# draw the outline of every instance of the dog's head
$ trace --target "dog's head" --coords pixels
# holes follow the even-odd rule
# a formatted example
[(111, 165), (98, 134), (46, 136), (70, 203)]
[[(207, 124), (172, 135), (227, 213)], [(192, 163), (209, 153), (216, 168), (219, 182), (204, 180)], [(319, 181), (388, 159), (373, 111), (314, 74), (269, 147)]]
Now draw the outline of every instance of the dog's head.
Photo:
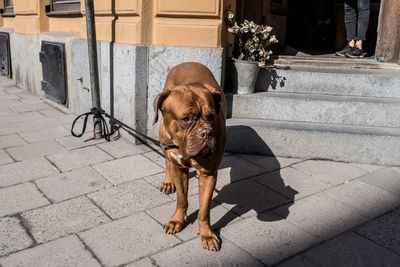
[(158, 119), (158, 110), (162, 112), (163, 120), (162, 126), (163, 135), (179, 148), (181, 155), (184, 160), (188, 160), (194, 158), (200, 158), (204, 159), (214, 155), (216, 148), (216, 136), (218, 133), (218, 120), (221, 120), (220, 109), (222, 94), (208, 85), (200, 84), (190, 84), (173, 87), (175, 88), (165, 90), (154, 99), (154, 109), (155, 115), (153, 123), (156, 123)]

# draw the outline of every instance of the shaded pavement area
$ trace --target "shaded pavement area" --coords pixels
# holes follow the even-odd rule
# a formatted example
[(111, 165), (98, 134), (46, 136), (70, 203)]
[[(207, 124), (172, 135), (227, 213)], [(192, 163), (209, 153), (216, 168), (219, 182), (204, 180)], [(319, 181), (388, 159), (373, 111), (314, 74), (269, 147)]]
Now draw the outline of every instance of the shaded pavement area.
[(70, 125), (75, 116), (64, 114), (47, 104), (41, 99), (17, 87), (8, 79), (0, 78), (0, 266), (9, 266), (240, 266), (398, 266), (400, 259), (400, 168), (324, 161), (236, 154), (226, 154), (220, 168), (218, 181), (212, 204), (211, 220), (222, 240), (222, 250), (217, 253), (203, 250), (197, 237), (198, 188), (196, 176), (190, 179), (188, 219), (186, 229), (175, 235), (166, 235), (161, 227), (173, 212), (175, 205), (175, 195), (165, 195), (158, 190), (164, 171), (164, 160), (158, 153), (142, 145), (134, 145), (122, 139), (108, 143), (103, 140), (84, 142), (85, 138), (75, 138), (70, 135)]

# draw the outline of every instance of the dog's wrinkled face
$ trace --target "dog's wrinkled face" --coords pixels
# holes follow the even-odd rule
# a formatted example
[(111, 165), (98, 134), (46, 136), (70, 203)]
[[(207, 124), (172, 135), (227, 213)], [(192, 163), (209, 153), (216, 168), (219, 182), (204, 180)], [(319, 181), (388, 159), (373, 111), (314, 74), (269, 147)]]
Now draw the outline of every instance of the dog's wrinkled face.
[[(204, 159), (213, 155), (216, 148), (216, 140), (215, 136), (216, 132), (216, 121), (219, 114), (219, 104), (221, 97), (220, 93), (211, 91), (199, 85), (194, 84), (192, 85), (178, 86), (159, 95), (155, 100), (155, 112), (160, 109), (163, 115), (163, 123), (165, 134), (174, 144), (178, 146), (183, 159), (186, 160), (199, 158)], [(158, 119), (155, 116), (155, 121)]]

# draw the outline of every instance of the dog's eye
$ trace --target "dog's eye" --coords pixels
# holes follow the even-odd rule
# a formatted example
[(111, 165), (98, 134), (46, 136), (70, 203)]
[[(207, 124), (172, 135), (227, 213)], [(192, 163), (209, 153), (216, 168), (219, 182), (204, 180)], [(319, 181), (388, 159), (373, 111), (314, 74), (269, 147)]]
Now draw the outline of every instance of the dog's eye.
[(181, 119), (182, 122), (186, 124), (192, 123), (191, 122), (191, 118), (189, 117), (185, 117)]

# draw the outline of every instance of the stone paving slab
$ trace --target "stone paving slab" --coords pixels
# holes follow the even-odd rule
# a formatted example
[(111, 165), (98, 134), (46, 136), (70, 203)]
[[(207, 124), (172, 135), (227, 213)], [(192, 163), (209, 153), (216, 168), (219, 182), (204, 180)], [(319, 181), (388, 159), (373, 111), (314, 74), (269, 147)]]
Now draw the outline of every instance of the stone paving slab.
[(400, 213), (395, 212), (391, 212), (381, 217), (377, 218), (362, 225), (352, 230), (368, 239), (373, 241), (378, 244), (391, 250), (400, 255)]
[[(11, 123), (22, 122), (31, 123), (35, 124), (38, 121), (42, 120), (46, 118), (44, 115), (37, 111), (31, 111), (33, 112), (17, 113), (13, 112), (7, 116), (2, 116), (0, 119), (0, 121), (2, 121), (5, 123)], [(38, 130), (39, 130), (39, 128), (35, 129)]]
[(107, 178), (111, 182), (115, 185), (123, 183), (129, 181), (138, 179), (159, 173), (164, 170), (156, 164), (141, 155), (136, 155), (128, 157), (98, 164), (93, 167)]
[(319, 266), (315, 264), (308, 259), (301, 255), (298, 255), (277, 265), (275, 266), (284, 267), (316, 267)]
[(229, 155), (231, 156), (224, 157), (219, 167), (218, 174), (218, 178), (217, 189), (221, 189), (224, 186), (232, 183), (237, 182), (246, 178), (260, 174), (266, 172), (263, 168), (256, 165), (238, 156), (234, 155)]
[(147, 257), (140, 260), (127, 265), (124, 267), (157, 267), (157, 265), (151, 259)]
[(270, 265), (277, 263), (288, 257), (293, 255), (317, 243), (317, 239), (299, 227), (278, 216), (271, 213), (264, 213), (258, 217), (252, 217), (226, 227), (221, 229), (221, 235), (251, 254), (265, 264)]
[[(186, 241), (197, 237), (198, 229), (198, 222), (197, 218), (199, 206), (199, 195), (195, 195), (188, 198), (189, 207), (188, 208), (187, 219), (185, 227), (182, 231), (175, 235), (179, 238)], [(241, 220), (238, 216), (222, 206), (212, 201), (211, 205), (210, 218), (210, 222), (213, 229), (217, 230), (229, 224), (231, 224)], [(162, 226), (166, 223), (171, 216), (175, 210), (176, 206), (176, 201), (151, 209), (145, 211), (158, 221)], [(160, 227), (159, 231), (164, 232), (164, 230)]]
[(316, 247), (304, 253), (305, 256), (313, 262), (320, 266), (363, 266), (367, 267), (369, 266), (373, 267), (378, 266), (398, 266), (400, 260), (400, 256), (386, 249), (381, 247), (370, 241), (356, 234), (350, 232), (339, 236), (334, 239)]
[(16, 112), (20, 113), (34, 111), (42, 110), (47, 109), (51, 109), (52, 107), (42, 101), (39, 103), (25, 103), (21, 102), (20, 104), (15, 104), (10, 106), (10, 110), (11, 109)]
[(319, 180), (308, 174), (298, 170), (291, 167), (288, 167), (283, 169), (275, 171), (270, 173), (262, 174), (253, 178), (252, 179), (286, 196), (292, 200), (298, 200), (325, 190), (333, 186), (326, 181)]
[(9, 164), (7, 163), (12, 163), (14, 162), (12, 158), (2, 149), (0, 149), (0, 165)]
[(53, 174), (57, 174), (60, 172), (44, 158), (36, 159), (4, 165), (0, 166), (0, 187), (8, 186), (32, 180), (42, 177), (48, 176)]
[(28, 144), (10, 148), (6, 149), (9, 154), (14, 158), (19, 161), (22, 161), (40, 157), (44, 157), (44, 156), (61, 152), (67, 151), (63, 146), (54, 141), (50, 141), (48, 142), (44, 142)]
[[(60, 137), (56, 139), (57, 141), (68, 149), (71, 150), (81, 148), (98, 144), (108, 142), (104, 139), (93, 140), (93, 127), (87, 130), (92, 130), (90, 131), (85, 133), (82, 137), (78, 138), (71, 135), (70, 136)], [(81, 132), (81, 127), (80, 129), (77, 125), (75, 130), (76, 134)], [(90, 127), (89, 125), (86, 127)], [(65, 124), (65, 122), (62, 123)]]
[(43, 129), (36, 131), (34, 131), (22, 132), (18, 134), (25, 140), (30, 143), (44, 142), (55, 139), (59, 137), (67, 136), (71, 134), (68, 130), (61, 126), (57, 126), (55, 127), (54, 127)]
[(0, 136), (5, 135), (21, 132), (28, 131), (34, 131), (38, 130), (38, 127), (29, 122), (21, 122), (16, 121), (16, 122), (7, 123), (3, 125), (0, 128)]
[(236, 266), (240, 267), (245, 266), (264, 266), (263, 264), (255, 259), (246, 252), (233, 244), (227, 240), (223, 240), (222, 246), (220, 252), (214, 252), (201, 249), (201, 245), (199, 239), (196, 239), (186, 242), (175, 247), (161, 252), (151, 257), (159, 267), (190, 266)]
[(43, 243), (74, 233), (80, 232), (110, 221), (108, 217), (85, 197), (81, 197), (70, 200), (27, 212), (24, 213), (20, 216), (35, 240), (39, 243)]
[(307, 161), (292, 165), (293, 167), (311, 175), (316, 178), (327, 182), (333, 185), (337, 185), (356, 178), (362, 176), (368, 172), (350, 164), (328, 161), (307, 160)]
[(62, 266), (91, 267), (99, 267), (101, 266), (85, 247), (79, 239), (75, 236), (69, 236), (45, 244), (13, 254), (8, 257), (0, 259), (0, 264), (4, 267), (12, 267), (16, 266), (27, 267)]
[(281, 169), (296, 163), (303, 161), (302, 159), (290, 158), (275, 157), (271, 157), (255, 155), (239, 155), (240, 157), (245, 159), (263, 168), (265, 171), (270, 172), (272, 171)]
[(385, 169), (380, 169), (363, 176), (359, 178), (359, 180), (365, 183), (375, 186), (400, 197), (400, 170), (396, 168), (383, 168)]
[(361, 169), (362, 169), (368, 172), (372, 172), (377, 170), (380, 169), (385, 168), (384, 166), (376, 165), (372, 165), (356, 163), (349, 163), (349, 164)]
[(12, 135), (6, 135), (0, 136), (0, 149), (17, 146), (19, 145), (26, 144), (26, 142), (19, 136), (15, 134), (10, 134)]
[(87, 195), (113, 219), (119, 218), (167, 203), (173, 201), (170, 197), (161, 192), (144, 180), (140, 179), (117, 186)]
[(98, 144), (97, 147), (98, 147), (106, 152), (115, 158), (120, 158), (133, 155), (140, 154), (149, 150), (149, 148), (143, 145), (135, 145), (124, 140), (120, 140)]
[(328, 191), (296, 201), (291, 207), (284, 206), (275, 210), (274, 211), (288, 221), (306, 230), (310, 233), (319, 238), (319, 240), (325, 240), (344, 232), (366, 221), (368, 219), (358, 214), (356, 210), (341, 203), (340, 202), (329, 199), (326, 193)]
[(386, 212), (391, 210), (400, 205), (400, 199), (394, 195), (385, 191), (370, 185), (362, 183), (358, 181), (352, 181), (345, 184), (338, 186), (327, 191), (325, 195), (329, 198), (344, 204), (345, 205), (353, 208), (358, 211), (358, 213), (368, 218), (374, 218)]
[(52, 162), (59, 169), (63, 172), (68, 171), (90, 165), (92, 165), (106, 161), (112, 160), (113, 158), (102, 150), (94, 146), (89, 146), (91, 147), (86, 147), (78, 149), (71, 151), (67, 151), (59, 153), (46, 156), (46, 158)]
[(138, 214), (108, 223), (79, 234), (79, 235), (85, 243), (96, 255), (104, 266), (116, 266), (132, 262), (146, 256), (180, 243), (179, 239), (171, 235), (167, 235), (160, 231), (161, 226), (153, 219), (145, 213), (138, 213)]
[(26, 183), (18, 185), (4, 188), (0, 189), (0, 217), (7, 215), (10, 215), (25, 211), (36, 208), (46, 205), (50, 203), (37, 189), (35, 185), (31, 183)]
[(33, 245), (33, 242), (29, 236), (26, 231), (22, 226), (17, 218), (11, 217), (0, 218), (0, 257), (7, 255), (12, 252), (15, 252), (29, 247)]
[[(162, 152), (156, 153), (158, 152), (152, 151), (142, 154), (144, 156), (160, 166), (165, 169), (166, 167), (165, 159), (164, 156), (162, 156)], [(159, 154), (160, 153), (161, 153), (161, 155)]]
[(112, 186), (106, 179), (91, 167), (86, 167), (72, 171), (59, 174), (36, 180), (35, 182), (38, 187), (50, 200), (54, 202), (58, 202), (85, 194), (100, 190), (106, 189)]

